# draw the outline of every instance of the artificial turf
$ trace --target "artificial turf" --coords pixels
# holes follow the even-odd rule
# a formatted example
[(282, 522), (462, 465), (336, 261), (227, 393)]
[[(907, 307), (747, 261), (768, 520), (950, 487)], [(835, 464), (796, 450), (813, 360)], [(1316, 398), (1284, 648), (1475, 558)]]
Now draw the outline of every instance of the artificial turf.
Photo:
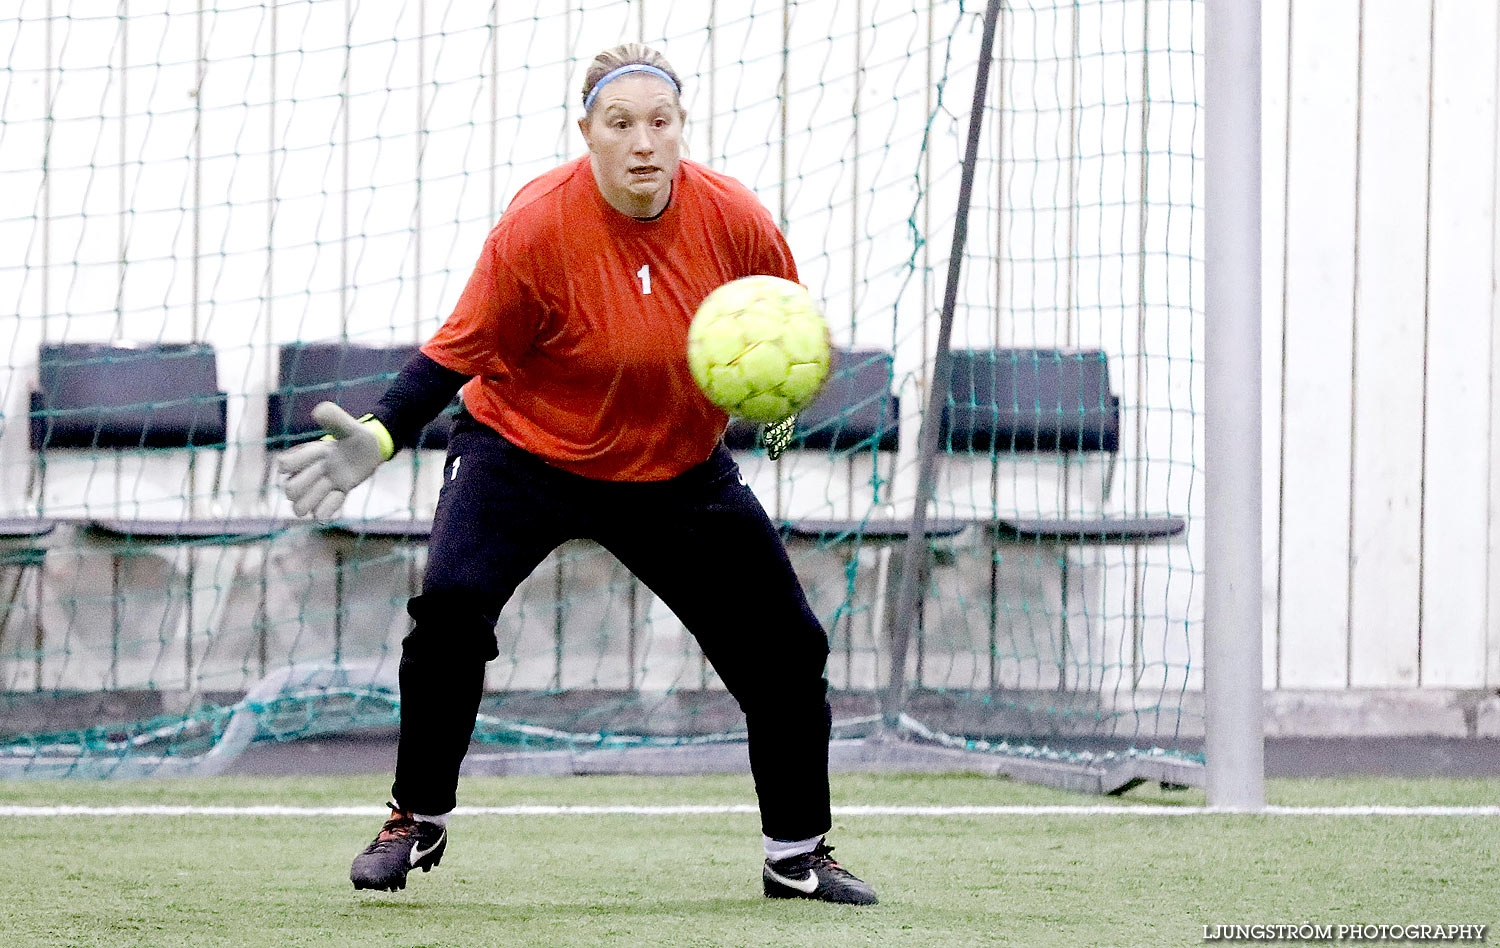
[[(443, 864), (398, 894), (355, 892), (347, 881), (348, 861), (378, 830), (379, 816), (35, 816), (10, 819), (5, 901), (0, 902), (0, 945), (11, 946), (226, 946), (603, 946), (896, 945), (1139, 946), (1204, 944), (1205, 924), (1500, 924), (1500, 816), (1133, 815), (1003, 815), (972, 816), (839, 816), (831, 840), (845, 865), (878, 886), (882, 904), (868, 909), (765, 900), (759, 892), (759, 830), (754, 814), (457, 816)], [(143, 804), (324, 806), (381, 803), (386, 787), (383, 778), (344, 778), (0, 783), (0, 805)], [(747, 777), (465, 779), (461, 802), (468, 805), (749, 803), (754, 799)], [(977, 776), (835, 775), (835, 804), (1202, 804), (1202, 793), (1147, 789), (1118, 800), (1092, 798)], [(1270, 782), (1269, 802), (1292, 805), (1491, 805), (1500, 800), (1500, 781), (1341, 779)]]

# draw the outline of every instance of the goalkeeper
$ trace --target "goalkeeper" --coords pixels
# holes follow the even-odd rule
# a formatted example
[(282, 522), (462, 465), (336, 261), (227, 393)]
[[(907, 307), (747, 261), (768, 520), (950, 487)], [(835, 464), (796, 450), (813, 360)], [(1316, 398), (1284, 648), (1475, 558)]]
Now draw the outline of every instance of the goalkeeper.
[(869, 905), (876, 893), (829, 857), (827, 644), (774, 527), (720, 440), (728, 418), (693, 383), (685, 355), (687, 329), (697, 305), (718, 285), (753, 273), (798, 279), (790, 249), (768, 213), (740, 183), (681, 157), (684, 113), (677, 74), (658, 52), (630, 43), (597, 55), (585, 76), (581, 130), (589, 152), (523, 186), (493, 229), (453, 314), (402, 370), (371, 415), (359, 420), (329, 402), (314, 411), (331, 437), (291, 450), (278, 462), (297, 515), (335, 516), (346, 494), (416, 436), (462, 386), (462, 408), (453, 427), (421, 593), (408, 602), (413, 628), (404, 640), (399, 670), (401, 721), (390, 819), (350, 868), (355, 888), (403, 889), (409, 870), (437, 866), (447, 843), (447, 823), (480, 702), (486, 662), (499, 656), (494, 626), (512, 592), (555, 547), (570, 539), (591, 539), (611, 552), (671, 608), (692, 634), (745, 714), (766, 857), (762, 874), (765, 895)]

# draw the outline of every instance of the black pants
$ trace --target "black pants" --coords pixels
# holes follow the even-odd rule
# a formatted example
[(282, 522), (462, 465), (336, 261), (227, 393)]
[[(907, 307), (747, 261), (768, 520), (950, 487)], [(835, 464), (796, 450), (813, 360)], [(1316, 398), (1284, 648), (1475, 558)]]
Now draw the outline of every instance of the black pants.
[(393, 796), (403, 810), (439, 815), (454, 808), (460, 764), (468, 748), (482, 691), (485, 663), (499, 655), (493, 627), (513, 591), (559, 544), (571, 539), (591, 539), (612, 553), (666, 604), (693, 635), (746, 716), (750, 759), (765, 835), (790, 841), (808, 838), (829, 830), (828, 745), (831, 721), (824, 670), (828, 653), (827, 637), (810, 608), (775, 528), (722, 444), (709, 460), (666, 482), (622, 483), (591, 480), (552, 467), (463, 413), (454, 428), (435, 518), (422, 593), (408, 604), (415, 628), (404, 640), (400, 665), (401, 725)]

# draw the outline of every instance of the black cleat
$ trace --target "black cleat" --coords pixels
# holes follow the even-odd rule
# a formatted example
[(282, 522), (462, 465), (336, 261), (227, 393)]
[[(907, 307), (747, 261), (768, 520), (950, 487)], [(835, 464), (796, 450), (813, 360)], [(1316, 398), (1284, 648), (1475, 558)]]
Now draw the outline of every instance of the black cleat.
[(414, 820), (407, 814), (393, 808), (391, 816), (375, 839), (354, 859), (350, 872), (350, 879), (356, 889), (396, 890), (405, 888), (407, 875), (410, 870), (420, 868), (424, 873), (439, 864), (447, 843), (446, 828), (431, 822)]
[(821, 841), (813, 851), (774, 862), (767, 860), (763, 868), (764, 896), (771, 898), (803, 898), (837, 903), (863, 905), (876, 904), (878, 900), (872, 887), (842, 867), (830, 857), (832, 848)]

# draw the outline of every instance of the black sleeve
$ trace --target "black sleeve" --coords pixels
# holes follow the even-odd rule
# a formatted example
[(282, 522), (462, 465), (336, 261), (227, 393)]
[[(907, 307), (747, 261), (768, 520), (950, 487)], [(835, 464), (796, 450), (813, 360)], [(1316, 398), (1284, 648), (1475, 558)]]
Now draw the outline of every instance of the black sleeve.
[(387, 429), (397, 450), (415, 445), (422, 429), (448, 405), (469, 376), (446, 368), (418, 350), (408, 361), (382, 397), (372, 413)]

